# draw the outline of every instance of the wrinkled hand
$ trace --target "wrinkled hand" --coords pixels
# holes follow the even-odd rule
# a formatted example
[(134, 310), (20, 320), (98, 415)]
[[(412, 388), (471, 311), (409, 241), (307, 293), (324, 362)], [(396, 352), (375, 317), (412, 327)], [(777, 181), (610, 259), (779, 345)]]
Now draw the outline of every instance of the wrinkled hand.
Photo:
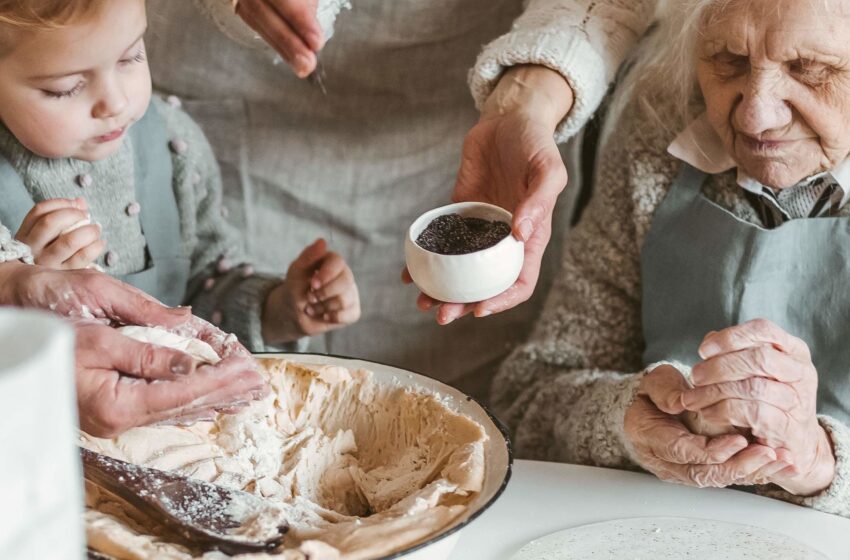
[(699, 352), (705, 360), (693, 367), (692, 375), (695, 388), (684, 393), (682, 402), (688, 410), (699, 411), (709, 421), (728, 422), (735, 426), (750, 429), (757, 443), (774, 449), (779, 457), (788, 465), (786, 469), (771, 473), (759, 482), (772, 482), (797, 495), (810, 495), (825, 489), (834, 479), (835, 461), (829, 437), (817, 420), (816, 407), (818, 376), (807, 344), (767, 320), (755, 320), (706, 335)]
[[(189, 308), (168, 308), (143, 292), (101, 273), (90, 270), (60, 271), (14, 262), (0, 263), (0, 304), (50, 310), (73, 320), (77, 331), (76, 350), (76, 378), (81, 427), (93, 435), (105, 437), (115, 435), (131, 427), (162, 421), (186, 421), (208, 416), (218, 409), (226, 410), (264, 395), (268, 390), (249, 352), (230, 335), (226, 335), (208, 323), (192, 316)], [(205, 340), (224, 358), (219, 364), (198, 366), (193, 358), (182, 352), (139, 342), (125, 336), (110, 326), (114, 323), (161, 327)], [(155, 378), (159, 383), (146, 383)]]
[[(481, 201), (500, 206), (513, 212), (513, 235), (525, 243), (525, 258), (523, 268), (516, 283), (505, 292), (488, 300), (474, 304), (451, 304), (439, 302), (423, 294), (418, 299), (419, 308), (426, 311), (438, 305), (437, 322), (447, 324), (469, 313), (482, 317), (510, 309), (528, 300), (532, 295), (538, 279), (543, 255), (551, 235), (553, 211), (559, 195), (567, 185), (567, 172), (553, 137), (555, 128), (573, 105), (572, 89), (560, 75), (544, 67), (520, 66), (507, 72), (487, 101), (479, 122), (468, 134), (464, 143), (461, 164), (453, 196), (454, 202)], [(402, 278), (405, 283), (413, 282), (405, 269)]]
[(264, 338), (271, 343), (292, 341), (305, 336), (314, 336), (355, 323), (361, 315), (359, 293), (353, 273), (345, 261), (339, 254), (328, 251), (326, 242), (320, 239), (303, 250), (297, 259), (290, 265), (284, 282), (272, 291), (265, 304), (263, 318), (263, 328)]
[(324, 45), (325, 40), (322, 30), (316, 17), (317, 9), (317, 0), (239, 0), (236, 10), (238, 15), (270, 45), (274, 48), (293, 69), (298, 77), (305, 78), (315, 70), (317, 62), (316, 55)]
[(37, 203), (25, 217), (15, 237), (30, 247), (36, 264), (57, 269), (84, 269), (93, 263), (105, 249), (106, 244), (101, 238), (101, 227), (96, 224), (89, 224), (71, 229), (85, 220), (89, 219), (88, 207), (84, 198), (75, 199), (50, 199)]
[(97, 437), (113, 437), (131, 428), (164, 421), (179, 422), (212, 417), (217, 411), (243, 405), (266, 394), (265, 384), (251, 357), (230, 356), (214, 366), (208, 365), (197, 366), (193, 358), (182, 352), (139, 342), (125, 336), (111, 327), (89, 320), (76, 320), (76, 385), (81, 429)]
[(746, 438), (738, 434), (709, 437), (691, 434), (677, 417), (684, 411), (682, 396), (690, 387), (681, 373), (672, 366), (662, 365), (649, 372), (642, 380), (637, 398), (626, 412), (624, 426), (626, 436), (632, 447), (639, 465), (663, 480), (701, 487), (723, 487), (735, 484), (754, 484), (788, 467), (787, 463), (777, 459), (777, 455), (771, 448), (757, 444), (749, 444)]

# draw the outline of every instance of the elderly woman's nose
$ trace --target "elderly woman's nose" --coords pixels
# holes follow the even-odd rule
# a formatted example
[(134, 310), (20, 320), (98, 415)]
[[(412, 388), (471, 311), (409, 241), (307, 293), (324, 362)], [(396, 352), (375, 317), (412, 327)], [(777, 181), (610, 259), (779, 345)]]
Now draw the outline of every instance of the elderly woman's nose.
[(752, 135), (758, 135), (771, 130), (782, 128), (790, 124), (793, 118), (791, 109), (780, 89), (776, 84), (766, 80), (761, 80), (752, 84), (741, 93), (741, 97), (735, 111), (735, 122), (737, 130)]

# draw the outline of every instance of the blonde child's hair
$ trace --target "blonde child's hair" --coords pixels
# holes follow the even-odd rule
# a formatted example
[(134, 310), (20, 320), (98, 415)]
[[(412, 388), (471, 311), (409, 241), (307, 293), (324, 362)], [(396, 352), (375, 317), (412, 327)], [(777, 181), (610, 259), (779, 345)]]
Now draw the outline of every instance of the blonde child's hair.
[(9, 29), (34, 30), (61, 27), (83, 18), (95, 15), (109, 0), (0, 0), (0, 26)]

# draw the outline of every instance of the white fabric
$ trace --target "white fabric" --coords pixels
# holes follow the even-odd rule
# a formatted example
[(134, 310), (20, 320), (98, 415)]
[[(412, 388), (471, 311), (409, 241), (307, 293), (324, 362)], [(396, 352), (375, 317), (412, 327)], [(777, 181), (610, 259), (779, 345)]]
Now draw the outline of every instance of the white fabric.
[[(527, 335), (553, 277), (560, 248), (560, 235), (567, 227), (571, 188), (555, 218), (556, 230), (534, 301), (510, 312), (479, 320), (466, 319), (447, 327), (436, 326), (433, 316), (415, 310), (416, 289), (401, 285), (404, 231), (420, 213), (449, 202), (460, 160), (463, 138), (479, 117), (466, 86), (466, 76), (481, 46), (506, 31), (522, 10), (521, 0), (360, 0), (337, 17), (333, 38), (321, 52), (327, 96), (310, 83), (296, 79), (286, 65), (274, 65), (266, 53), (231, 42), (189, 2), (149, 1), (151, 28), (148, 46), (156, 88), (182, 96), (185, 108), (202, 124), (221, 162), (230, 221), (242, 229), (258, 268), (281, 272), (305, 245), (322, 236), (351, 263), (361, 291), (363, 317), (356, 326), (312, 340), (311, 350), (356, 356), (399, 365), (449, 381), (469, 374), (483, 387), (507, 352)], [(560, 49), (580, 48), (578, 39), (561, 44)], [(570, 169), (571, 185), (579, 185), (577, 170)], [(593, 86), (604, 92), (604, 80)], [(550, 37), (553, 50), (559, 39)], [(563, 6), (579, 5), (563, 0)]]
[(19, 241), (15, 240), (10, 230), (0, 223), (0, 263), (17, 260), (20, 260), (28, 264), (33, 264), (33, 258), (31, 250), (29, 246)]
[(31, 559), (81, 560), (84, 555), (84, 537), (82, 523), (82, 480), (76, 443), (77, 410), (74, 389), (74, 330), (57, 317), (44, 313), (9, 308), (0, 310), (0, 407), (3, 411), (3, 422), (0, 431), (0, 493), (3, 498), (3, 528), (0, 532), (0, 559)]
[[(737, 164), (733, 158), (726, 150), (721, 139), (708, 122), (706, 114), (703, 113), (683, 130), (668, 147), (668, 152), (675, 157), (708, 174), (718, 174), (736, 168)], [(845, 193), (839, 206), (844, 206), (850, 199), (850, 158), (843, 161), (829, 172)], [(742, 169), (737, 170), (737, 184), (748, 191), (761, 196), (765, 186), (746, 174)], [(800, 184), (807, 182), (823, 174), (819, 173), (805, 179)]]

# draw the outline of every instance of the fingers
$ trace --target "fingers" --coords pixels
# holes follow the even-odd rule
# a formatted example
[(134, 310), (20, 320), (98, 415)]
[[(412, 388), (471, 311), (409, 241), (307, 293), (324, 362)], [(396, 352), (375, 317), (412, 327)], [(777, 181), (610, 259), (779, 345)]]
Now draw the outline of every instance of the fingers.
[(195, 361), (190, 355), (177, 350), (140, 342), (125, 336), (111, 327), (94, 323), (79, 323), (77, 327), (77, 362), (88, 368), (97, 369), (114, 370), (122, 374), (145, 379), (174, 379), (178, 377), (192, 374), (195, 369)]
[(184, 336), (196, 338), (210, 345), (221, 358), (238, 357), (252, 361), (256, 370), (257, 366), (250, 351), (241, 344), (235, 335), (226, 333), (211, 323), (193, 315), (189, 315), (189, 319), (173, 330), (177, 333)]
[(317, 52), (324, 46), (324, 38), (322, 30), (317, 20), (316, 13), (316, 5), (314, 1), (272, 0), (273, 7), (290, 25), (293, 29), (309, 48)]
[(68, 233), (62, 234), (44, 248), (36, 263), (57, 268), (61, 267), (66, 269), (85, 268), (99, 256), (105, 247), (105, 243), (100, 239), (101, 229), (99, 225), (91, 224), (76, 229)]
[(705, 360), (721, 354), (733, 352), (764, 345), (772, 345), (784, 353), (794, 356), (803, 361), (811, 361), (811, 355), (808, 347), (804, 341), (789, 334), (773, 323), (764, 319), (757, 319), (716, 332), (709, 333), (705, 338), (699, 348), (700, 356)]
[[(317, 62), (316, 55), (299, 35), (288, 21), (283, 18), (279, 12), (264, 0), (241, 0), (238, 5), (237, 13), (275, 49), (293, 69), (298, 77), (302, 78), (306, 77), (315, 70)], [(277, 1), (276, 4), (283, 4), (285, 1)]]
[[(310, 281), (310, 288), (320, 300), (327, 299), (340, 293), (339, 284), (353, 281), (353, 275), (345, 261), (338, 253), (328, 253), (324, 255), (318, 268), (313, 275)], [(332, 285), (336, 282), (336, 286)]]
[(692, 377), (696, 385), (705, 385), (743, 380), (752, 377), (763, 377), (786, 383), (795, 383), (801, 380), (810, 373), (811, 365), (802, 362), (770, 345), (763, 344), (758, 346), (752, 347), (717, 355), (695, 365), (692, 370)]
[(265, 386), (262, 376), (254, 370), (251, 361), (240, 358), (229, 358), (214, 366), (201, 366), (194, 375), (154, 383), (122, 377), (113, 370), (100, 370), (77, 367), (77, 383), (81, 425), (88, 433), (100, 437), (113, 437), (132, 427), (151, 424), (218, 407), (226, 408), (232, 403), (250, 399)]
[(661, 365), (646, 374), (641, 382), (640, 393), (646, 394), (655, 405), (664, 413), (674, 415), (681, 414), (685, 409), (682, 400), (683, 395), (690, 387), (686, 379), (675, 367), (668, 365)]
[(766, 445), (773, 447), (782, 447), (790, 439), (794, 439), (792, 431), (795, 424), (794, 419), (786, 412), (774, 406), (757, 401), (734, 399), (727, 399), (701, 410), (704, 418), (710, 422), (727, 422), (737, 427), (750, 428), (753, 435)]
[(99, 240), (79, 250), (63, 263), (63, 268), (69, 270), (80, 269), (84, 269), (92, 265), (100, 256), (106, 248), (106, 241)]
[(62, 198), (50, 199), (37, 203), (28, 213), (25, 217), (17, 233), (16, 238), (21, 239), (29, 236), (36, 223), (45, 215), (59, 210), (74, 209), (84, 212), (88, 212), (88, 206), (84, 198), (78, 198), (70, 199)]
[(170, 330), (185, 324), (191, 317), (191, 309), (183, 307), (171, 308), (164, 305), (154, 298), (130, 285), (123, 283), (104, 274), (84, 271), (80, 271), (77, 285), (84, 283), (88, 292), (94, 295), (98, 303), (96, 308), (101, 311), (105, 317), (124, 324), (145, 326), (154, 325)]
[(724, 487), (734, 484), (752, 484), (752, 478), (763, 468), (776, 460), (776, 454), (771, 448), (753, 444), (741, 451), (724, 463), (708, 465), (700, 464), (681, 464), (662, 462), (656, 464), (657, 474), (661, 479), (699, 487)]
[(64, 231), (81, 222), (88, 219), (88, 213), (75, 208), (64, 208), (39, 216), (26, 235), (19, 234), (18, 239), (29, 245), (35, 255), (40, 255), (47, 246), (62, 235)]
[(738, 381), (719, 383), (696, 387), (685, 391), (681, 400), (687, 410), (698, 411), (728, 399), (760, 401), (788, 412), (801, 404), (796, 391), (789, 385), (762, 377), (752, 377)]
[(288, 275), (296, 271), (307, 271), (311, 270), (320, 264), (322, 260), (327, 254), (327, 243), (322, 239), (318, 239), (310, 245), (306, 247), (292, 263), (289, 268), (290, 271)]
[(412, 284), (413, 282), (412, 276), (410, 275), (409, 271), (406, 266), (402, 271), (401, 278), (402, 282), (405, 284)]
[(549, 150), (538, 152), (529, 163), (528, 186), (527, 194), (520, 202), (514, 212), (513, 219), (513, 230), (518, 239), (529, 242), (538, 227), (551, 220), (558, 197), (566, 186), (568, 177), (565, 165), (553, 141)]
[(683, 464), (719, 464), (724, 463), (747, 446), (746, 439), (738, 435), (728, 435), (711, 438), (691, 434), (683, 424), (675, 417), (662, 412), (645, 396), (638, 396), (628, 414), (628, 432), (637, 451), (651, 462), (656, 460), (668, 463)]

